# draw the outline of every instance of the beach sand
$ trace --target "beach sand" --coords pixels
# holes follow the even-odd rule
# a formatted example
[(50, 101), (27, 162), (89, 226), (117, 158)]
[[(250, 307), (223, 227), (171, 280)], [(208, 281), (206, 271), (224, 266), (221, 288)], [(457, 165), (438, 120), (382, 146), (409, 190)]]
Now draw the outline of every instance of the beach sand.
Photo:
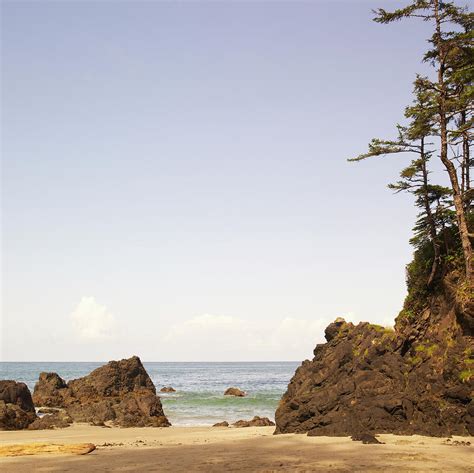
[(473, 472), (474, 443), (472, 438), (453, 437), (452, 441), (456, 440), (471, 441), (472, 446), (446, 445), (446, 439), (415, 436), (382, 435), (378, 437), (385, 445), (364, 445), (349, 438), (318, 437), (290, 434), (272, 436), (274, 427), (234, 428), (190, 427), (152, 428), (107, 428), (76, 424), (68, 428), (57, 430), (0, 432), (0, 446), (37, 443), (66, 444), (92, 443), (98, 446), (96, 450), (86, 455), (51, 453), (40, 455), (0, 458), (0, 469), (1, 473), (44, 472), (191, 472), (256, 471), (260, 472), (279, 471), (335, 471), (352, 472), (356, 471), (413, 472)]

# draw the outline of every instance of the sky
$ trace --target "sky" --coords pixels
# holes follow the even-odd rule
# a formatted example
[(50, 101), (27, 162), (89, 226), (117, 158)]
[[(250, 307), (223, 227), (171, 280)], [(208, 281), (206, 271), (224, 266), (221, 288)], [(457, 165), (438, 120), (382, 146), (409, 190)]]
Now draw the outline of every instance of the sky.
[(414, 21), (382, 26), (371, 21), (373, 7), (395, 8), (399, 2), (347, 1), (270, 2), (2, 1), (1, 5), (2, 219), (1, 361), (103, 361), (137, 355), (147, 361), (231, 361), (302, 360), (311, 357), (315, 345), (324, 341), (324, 328), (337, 317), (392, 326), (406, 293), (404, 268), (413, 254), (408, 242), (416, 213), (409, 196), (395, 195), (386, 188), (410, 158), (406, 154), (350, 164), (345, 160), (365, 151), (371, 137), (394, 137), (394, 125), (403, 121), (403, 108), (410, 103), (414, 73), (428, 70), (421, 60), (429, 32), (428, 25)]

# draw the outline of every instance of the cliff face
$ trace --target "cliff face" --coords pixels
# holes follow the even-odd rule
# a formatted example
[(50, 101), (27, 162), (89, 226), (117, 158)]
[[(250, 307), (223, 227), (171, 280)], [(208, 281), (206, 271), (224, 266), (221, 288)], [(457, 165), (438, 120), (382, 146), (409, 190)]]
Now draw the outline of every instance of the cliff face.
[(367, 323), (361, 323), (355, 326), (340, 319), (329, 325), (325, 332), (327, 343), (315, 346), (313, 361), (307, 360), (297, 369), (276, 412), (276, 433), (307, 433), (311, 435), (351, 435), (362, 432), (436, 435), (474, 435), (474, 402), (472, 398), (474, 383), (474, 301), (466, 283), (462, 284), (455, 271), (443, 278), (436, 290), (426, 298), (424, 309), (415, 314), (405, 309), (396, 320), (395, 331)]

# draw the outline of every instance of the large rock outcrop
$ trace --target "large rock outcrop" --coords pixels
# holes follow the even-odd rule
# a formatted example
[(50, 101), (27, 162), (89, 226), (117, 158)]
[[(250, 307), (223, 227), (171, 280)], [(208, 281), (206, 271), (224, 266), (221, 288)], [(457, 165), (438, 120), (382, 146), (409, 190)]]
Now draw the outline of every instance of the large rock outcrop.
[(99, 424), (110, 422), (121, 427), (140, 426), (168, 427), (170, 424), (163, 411), (161, 403), (153, 383), (138, 357), (134, 357), (118, 361), (112, 361), (105, 365), (98, 368), (85, 377), (66, 382), (55, 373), (41, 373), (34, 390), (33, 398), (35, 405), (40, 406), (63, 408), (73, 421)]
[(455, 272), (443, 279), (438, 289), (428, 297), (426, 307), (415, 314), (405, 307), (397, 319), (394, 330), (363, 322), (355, 326), (339, 318), (325, 330), (327, 343), (316, 346), (313, 360), (303, 362), (294, 375), (276, 411), (276, 433), (307, 433), (311, 435), (354, 435), (362, 432), (430, 435), (435, 436), (474, 434), (474, 403), (472, 399), (474, 384), (474, 344), (472, 324), (474, 309), (472, 294), (460, 294), (461, 284)]
[(0, 430), (14, 430), (25, 429), (37, 419), (30, 391), (25, 383), (18, 382), (11, 380), (0, 380)]

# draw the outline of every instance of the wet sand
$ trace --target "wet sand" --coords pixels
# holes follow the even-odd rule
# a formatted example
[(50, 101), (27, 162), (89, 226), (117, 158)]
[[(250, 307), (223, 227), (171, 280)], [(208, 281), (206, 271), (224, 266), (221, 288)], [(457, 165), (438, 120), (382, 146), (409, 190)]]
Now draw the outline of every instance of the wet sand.
[(189, 472), (256, 471), (260, 472), (283, 471), (329, 471), (352, 472), (356, 471), (413, 472), (473, 472), (474, 445), (473, 438), (454, 437), (451, 442), (455, 440), (470, 441), (472, 446), (447, 445), (445, 438), (385, 435), (377, 436), (385, 445), (364, 445), (345, 437), (308, 437), (304, 435), (289, 434), (273, 436), (274, 427), (234, 428), (190, 427), (152, 428), (107, 428), (76, 424), (68, 428), (57, 430), (0, 432), (0, 446), (37, 443), (64, 444), (92, 443), (98, 446), (96, 450), (86, 455), (74, 455), (66, 453), (58, 453), (13, 457), (0, 457), (0, 469), (1, 473), (46, 472)]

